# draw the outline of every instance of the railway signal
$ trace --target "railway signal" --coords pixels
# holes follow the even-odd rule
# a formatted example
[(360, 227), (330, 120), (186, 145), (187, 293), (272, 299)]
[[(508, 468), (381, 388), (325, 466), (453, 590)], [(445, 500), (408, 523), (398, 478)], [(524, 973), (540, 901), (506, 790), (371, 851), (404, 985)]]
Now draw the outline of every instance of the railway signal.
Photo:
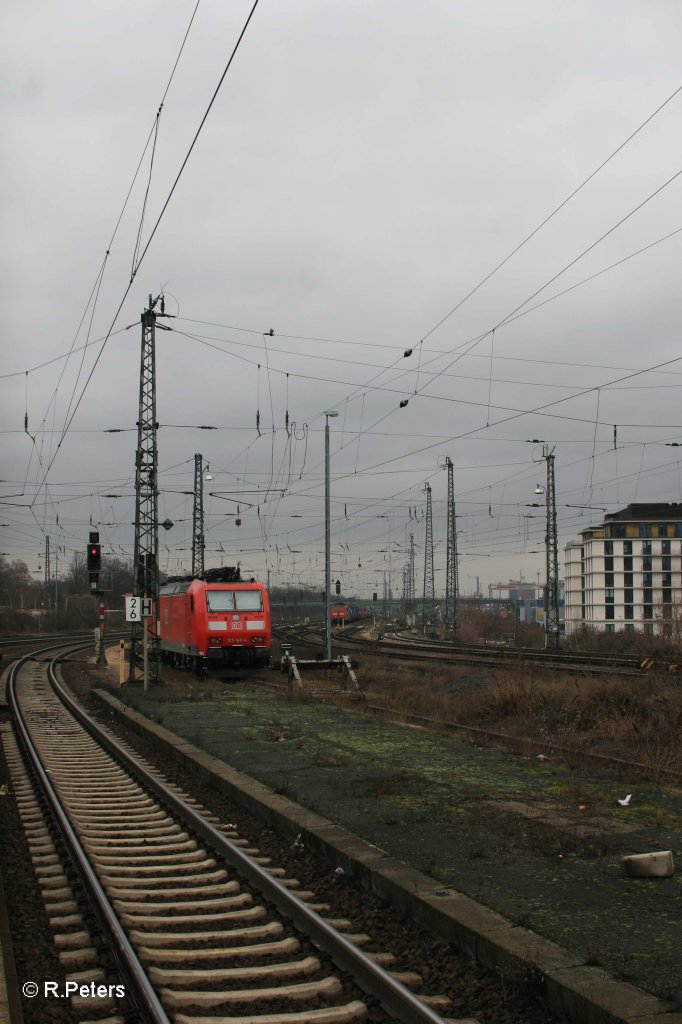
[(89, 572), (98, 573), (101, 568), (101, 546), (99, 542), (99, 533), (93, 531), (90, 535), (90, 539), (87, 550), (87, 567)]

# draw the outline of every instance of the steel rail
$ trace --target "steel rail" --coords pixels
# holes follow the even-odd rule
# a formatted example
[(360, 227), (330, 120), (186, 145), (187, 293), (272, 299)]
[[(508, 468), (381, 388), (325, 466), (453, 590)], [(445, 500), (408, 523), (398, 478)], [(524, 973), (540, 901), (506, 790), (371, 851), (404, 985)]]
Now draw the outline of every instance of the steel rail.
[[(43, 634), (27, 634), (23, 636), (15, 634), (0, 637), (0, 649), (21, 646), (26, 646), (36, 643), (50, 644), (56, 646), (55, 642), (75, 642), (79, 640), (92, 642), (93, 633), (98, 628), (94, 626), (90, 628), (59, 633)], [(119, 628), (108, 631), (107, 636), (109, 640), (120, 639), (129, 635), (129, 630)]]
[[(8, 676), (8, 702), (14, 719), (19, 741), (48, 802), (50, 811), (57, 823), (69, 857), (84, 887), (99, 924), (107, 938), (126, 985), (126, 994), (131, 996), (143, 1018), (151, 1024), (167, 1024), (171, 1023), (104, 891), (42, 764), (33, 744), (17, 698), (16, 681), (20, 669), (37, 654), (46, 654), (44, 649), (25, 656), (16, 662)], [(64, 652), (47, 665), (49, 676), (54, 677), (54, 665), (64, 656)], [(81, 650), (83, 645), (65, 645), (67, 651)]]
[(62, 702), (87, 731), (134, 774), (145, 788), (152, 792), (168, 806), (199, 836), (223, 857), (274, 906), (332, 958), (338, 966), (349, 972), (359, 987), (379, 1000), (385, 1009), (405, 1024), (443, 1024), (443, 1018), (360, 950), (219, 831), (176, 794), (168, 789), (109, 734), (101, 731), (96, 722), (68, 695), (53, 672), (52, 685)]
[[(394, 640), (369, 640), (352, 634), (342, 636), (337, 633), (336, 645), (361, 646), (369, 653), (389, 656), (393, 655), (405, 660), (417, 660), (434, 661), (452, 665), (484, 665), (491, 668), (499, 668), (511, 662), (517, 665), (524, 662), (549, 670), (565, 672), (598, 674), (619, 672), (623, 676), (641, 677), (642, 673), (652, 667), (647, 662), (652, 661), (661, 668), (670, 671), (675, 671), (681, 662), (668, 658), (657, 658), (649, 659), (642, 656), (616, 656), (575, 652), (551, 652), (521, 648), (491, 648), (481, 645), (452, 645), (444, 641), (430, 640), (418, 637), (406, 637)], [(319, 642), (312, 626), (306, 636), (289, 632), (288, 637), (297, 636), (301, 642), (312, 643)]]

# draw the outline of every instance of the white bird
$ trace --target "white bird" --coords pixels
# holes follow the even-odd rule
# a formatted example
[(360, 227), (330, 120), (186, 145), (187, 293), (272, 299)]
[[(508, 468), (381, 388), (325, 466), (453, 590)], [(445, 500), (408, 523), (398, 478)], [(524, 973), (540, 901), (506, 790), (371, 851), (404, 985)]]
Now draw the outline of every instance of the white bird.
[(625, 807), (629, 805), (632, 794), (628, 794), (624, 799), (618, 799), (618, 803), (622, 806)]

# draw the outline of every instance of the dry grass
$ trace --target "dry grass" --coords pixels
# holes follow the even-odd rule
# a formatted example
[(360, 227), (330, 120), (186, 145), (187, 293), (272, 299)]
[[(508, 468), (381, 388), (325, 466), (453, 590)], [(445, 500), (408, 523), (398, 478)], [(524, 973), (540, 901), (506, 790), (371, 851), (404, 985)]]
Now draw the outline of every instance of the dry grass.
[(362, 679), (371, 691), (370, 699), (386, 704), (391, 710), (505, 734), (518, 742), (527, 739), (548, 749), (562, 747), (642, 763), (650, 779), (657, 781), (668, 771), (682, 772), (682, 752), (679, 739), (682, 722), (682, 677), (664, 674), (617, 681), (610, 678), (583, 679), (543, 676), (519, 667), (496, 672), (454, 669), (434, 669), (427, 672), (382, 665), (377, 658), (363, 664)]

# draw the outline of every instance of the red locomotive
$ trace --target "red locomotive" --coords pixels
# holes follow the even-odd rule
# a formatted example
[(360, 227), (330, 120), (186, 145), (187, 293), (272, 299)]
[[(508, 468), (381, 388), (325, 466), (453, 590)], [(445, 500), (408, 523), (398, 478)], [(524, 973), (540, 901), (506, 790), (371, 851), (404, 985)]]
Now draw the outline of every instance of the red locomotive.
[(269, 663), (271, 642), (271, 620), (268, 595), (263, 583), (252, 580), (242, 582), (238, 568), (226, 567), (206, 571), (201, 578), (186, 577), (169, 579), (159, 590), (159, 641), (161, 656), (171, 664), (201, 672), (205, 669), (216, 670), (266, 667)]
[(371, 613), (368, 608), (361, 608), (353, 605), (339, 604), (338, 603), (331, 606), (330, 613), (332, 624), (339, 627), (343, 627), (346, 624), (364, 619), (370, 617)]

